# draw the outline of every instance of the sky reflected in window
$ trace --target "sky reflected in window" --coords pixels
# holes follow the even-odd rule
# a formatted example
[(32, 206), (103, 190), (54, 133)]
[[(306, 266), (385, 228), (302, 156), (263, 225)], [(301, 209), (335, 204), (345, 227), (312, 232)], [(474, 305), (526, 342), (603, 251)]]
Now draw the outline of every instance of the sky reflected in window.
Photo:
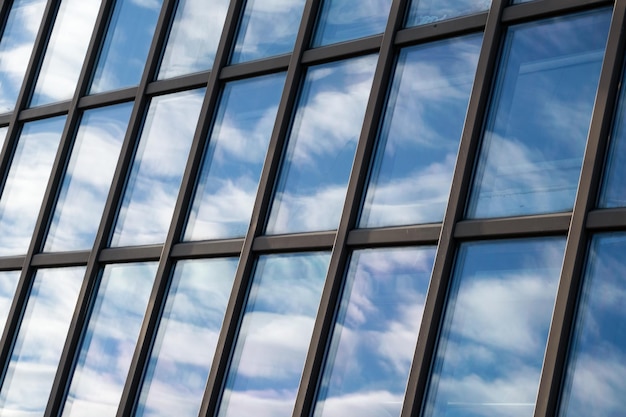
[(9, 314), (10, 309), (21, 273), (20, 271), (0, 271), (0, 335), (4, 331), (4, 327)]
[(489, 10), (491, 4), (491, 0), (412, 0), (409, 11), (406, 26), (413, 26), (431, 23), (463, 16), (479, 13)]

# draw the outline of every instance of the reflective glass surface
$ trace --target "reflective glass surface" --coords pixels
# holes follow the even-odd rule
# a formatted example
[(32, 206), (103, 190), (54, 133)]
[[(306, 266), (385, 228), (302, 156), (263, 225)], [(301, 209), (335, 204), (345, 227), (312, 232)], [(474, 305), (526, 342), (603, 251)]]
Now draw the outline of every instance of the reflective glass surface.
[(20, 276), (20, 271), (0, 271), (0, 334), (4, 331), (4, 327), (9, 314), (10, 309), (15, 293)]
[(210, 70), (212, 66), (224, 23), (229, 3), (229, 0), (179, 0), (175, 16), (161, 63), (157, 79), (163, 79), (196, 72)]
[(545, 348), (563, 256), (565, 239), (560, 237), (462, 243), (459, 249), (438, 347), (425, 410), (425, 416), (472, 417), (477, 416), (492, 417), (500, 416), (529, 417), (533, 414)]
[(317, 312), (330, 257), (328, 253), (313, 253), (263, 256), (259, 258), (253, 278), (249, 297), (239, 332), (219, 412), (219, 417), (288, 417), (292, 415), (294, 403)]
[(196, 126), (205, 89), (197, 89), (153, 98), (149, 107), (128, 181), (112, 239), (111, 246), (123, 246), (162, 243), (165, 239), (170, 223)]
[(63, 0), (58, 11), (31, 102), (31, 106), (43, 105), (53, 102), (71, 99), (73, 96), (100, 6), (102, 0)]
[(4, 145), (4, 143), (6, 139), (6, 136), (8, 132), (8, 126), (3, 126), (5, 127), (0, 127), (0, 148), (1, 150)]
[(611, 15), (610, 8), (510, 27), (505, 41), (504, 52), (485, 130), (468, 210), (469, 217), (482, 218), (566, 211), (572, 208), (576, 191)]
[(163, 0), (116, 0), (112, 17), (110, 21), (106, 37), (99, 56), (98, 62), (89, 93), (96, 93), (138, 85), (143, 71), (156, 24)]
[(51, 252), (56, 251), (89, 250), (93, 245), (118, 160), (133, 102), (85, 111), (83, 115), (74, 143), (73, 148), (44, 247), (44, 251)]
[(407, 19), (406, 26), (415, 26), (440, 21), (487, 11), (491, 5), (491, 0), (412, 0)]
[(28, 123), (23, 126), (0, 201), (0, 256), (26, 254), (51, 172), (66, 117), (60, 116)]
[(263, 77), (227, 83), (222, 94), (221, 102), (210, 137), (185, 234), (183, 240), (198, 240), (237, 237), (245, 236), (249, 224), (261, 172), (275, 120), (277, 109), (285, 79), (285, 73), (280, 73)]
[(10, 112), (14, 109), (31, 54), (37, 32), (39, 28), (46, 4), (46, 0), (14, 0), (0, 41), (0, 113)]
[(437, 42), (405, 49), (400, 54), (379, 138), (359, 225), (361, 227), (376, 227), (436, 222), (442, 220), (447, 201), (467, 106), (476, 68), (482, 38), (480, 33), (463, 38)]
[(85, 267), (71, 267), (69, 268), (41, 269), (36, 272), (24, 315), (10, 360), (6, 376), (0, 394), (0, 414), (4, 416), (43, 416), (75, 308), (85, 271)]
[(212, 362), (225, 311), (229, 298), (237, 266), (237, 258), (224, 259), (190, 260), (177, 262), (176, 267), (144, 382), (136, 414), (137, 417), (157, 416), (198, 417), (206, 382)]
[(152, 287), (157, 267), (156, 262), (105, 266), (100, 282), (98, 292), (84, 337), (63, 411), (62, 416), (115, 416), (130, 365)]
[(236, 63), (259, 59), (292, 52), (304, 7), (305, 0), (276, 1), (272, 0), (247, 0), (244, 12), (239, 25), (237, 38), (231, 58), (231, 63)]
[(286, 153), (283, 159), (279, 180), (277, 185), (266, 231), (269, 234), (330, 230), (337, 228), (345, 197), (346, 189), (362, 124), (377, 59), (376, 54), (313, 67), (307, 72), (288, 140)]
[(324, 374), (314, 416), (319, 417), (360, 416), (399, 416), (410, 366), (414, 353), (435, 253), (435, 247), (399, 248), (355, 251), (351, 260)]

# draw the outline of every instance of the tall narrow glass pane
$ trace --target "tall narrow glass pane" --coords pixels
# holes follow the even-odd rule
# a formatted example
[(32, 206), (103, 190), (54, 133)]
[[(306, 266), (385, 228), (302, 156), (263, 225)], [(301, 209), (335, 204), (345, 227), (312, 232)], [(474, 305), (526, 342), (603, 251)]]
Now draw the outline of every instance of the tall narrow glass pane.
[(184, 237), (184, 240), (197, 240), (239, 237), (245, 236), (249, 224), (261, 172), (270, 139), (286, 74), (281, 73), (262, 77), (228, 83), (224, 89), (220, 105), (209, 141)]
[(48, 400), (78, 297), (85, 269), (84, 267), (71, 267), (69, 268), (41, 269), (36, 272), (29, 298), (9, 364), (6, 376), (0, 394), (0, 416), (43, 416)]
[(357, 416), (375, 416), (396, 417), (400, 415), (409, 369), (414, 353), (436, 248), (431, 247), (365, 250), (356, 251), (352, 256), (331, 344), (330, 352), (322, 378), (322, 384), (315, 408), (314, 417)]
[(237, 267), (237, 258), (180, 261), (176, 265), (169, 293), (144, 381), (137, 410), (135, 417), (198, 417), (206, 383)]
[(529, 417), (533, 415), (545, 348), (564, 251), (565, 238), (557, 237), (465, 243), (459, 249), (429, 389), (425, 411), (425, 417), (454, 416), (490, 417), (494, 416)]
[(229, 0), (179, 0), (175, 16), (164, 53), (161, 62), (158, 79), (163, 79), (211, 69), (224, 24), (229, 3)]
[(5, 127), (0, 127), (0, 151), (4, 145), (4, 143), (6, 140), (6, 136), (8, 132), (8, 126), (3, 126)]
[(58, 117), (27, 123), (23, 126), (0, 200), (0, 256), (25, 254), (28, 248), (53, 165), (66, 117)]
[(401, 50), (378, 142), (359, 225), (361, 227), (377, 227), (437, 222), (442, 220), (447, 201), (468, 102), (472, 86), (481, 44), (482, 35), (476, 34), (462, 38), (431, 43)]
[(270, 234), (331, 230), (337, 227), (345, 198), (346, 188), (362, 124), (377, 59), (376, 54), (318, 66), (308, 70), (302, 89), (301, 95), (292, 126), (270, 214), (266, 232)]
[(20, 271), (0, 271), (0, 335), (4, 330), (5, 326), (13, 300), (20, 276)]
[(219, 411), (218, 417), (288, 417), (292, 415), (294, 403), (319, 304), (322, 289), (329, 262), (329, 253), (312, 253), (263, 256), (258, 260), (249, 297), (238, 336)]
[(90, 90), (91, 94), (138, 85), (143, 71), (156, 24), (163, 0), (116, 0), (112, 17), (110, 21), (106, 37), (102, 47)]
[(491, 0), (412, 0), (408, 14), (406, 26), (413, 26), (425, 24), (483, 12), (489, 10), (491, 4)]
[(128, 181), (112, 239), (111, 246), (123, 246), (162, 243), (165, 239), (170, 223), (196, 126), (205, 89), (197, 89), (153, 98), (146, 117), (131, 171)]
[(71, 99), (74, 93), (97, 16), (102, 0), (63, 0), (60, 5), (38, 78), (30, 105), (35, 106)]
[(479, 218), (536, 214), (571, 210), (574, 200), (609, 27), (612, 10), (603, 9), (590, 12), (513, 26), (509, 30), (505, 40), (503, 56), (483, 137), (468, 210), (468, 217)]
[(94, 305), (80, 350), (78, 362), (75, 368), (63, 410), (62, 416), (115, 416), (128, 372), (156, 273), (157, 263), (151, 262), (119, 265), (107, 265), (103, 271)]

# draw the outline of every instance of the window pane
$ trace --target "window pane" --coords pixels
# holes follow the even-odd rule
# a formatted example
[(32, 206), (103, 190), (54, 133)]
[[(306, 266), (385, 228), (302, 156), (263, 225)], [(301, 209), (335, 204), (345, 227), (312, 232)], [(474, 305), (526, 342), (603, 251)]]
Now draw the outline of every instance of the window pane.
[(402, 404), (410, 366), (414, 353), (436, 248), (430, 247), (356, 251), (352, 256), (333, 336), (314, 417), (347, 416), (399, 416)]
[(268, 234), (331, 230), (337, 228), (345, 197), (346, 188), (362, 124), (377, 59), (376, 54), (314, 67), (307, 73), (293, 122), (267, 227)]
[(128, 372), (156, 273), (157, 264), (152, 262), (120, 265), (107, 265), (103, 271), (94, 305), (80, 350), (78, 362), (74, 371), (63, 411), (62, 416), (115, 416)]
[(226, 84), (210, 138), (185, 234), (184, 240), (196, 240), (240, 237), (245, 236), (249, 224), (261, 172), (270, 139), (286, 74), (282, 73), (253, 79), (234, 82)]
[(426, 406), (426, 416), (504, 416), (531, 417), (533, 414), (545, 348), (563, 256), (565, 239), (561, 237), (464, 243), (459, 250), (438, 348)]
[(383, 124), (378, 141), (378, 148), (370, 174), (370, 180), (360, 221), (360, 227), (376, 227), (435, 222), (442, 220), (447, 201), (468, 102), (476, 68), (481, 42), (481, 35), (477, 34), (460, 39), (448, 40), (405, 49), (400, 54)]
[(214, 354), (237, 266), (237, 258), (181, 261), (177, 263), (169, 293), (143, 386), (136, 416), (158, 416), (197, 417)]
[(61, 116), (53, 118), (27, 123), (23, 127), (0, 201), (0, 256), (25, 254), (28, 248), (53, 165), (66, 117)]
[(156, 24), (163, 0), (138, 1), (134, 0), (116, 0), (113, 15), (109, 24), (108, 31), (99, 57), (97, 66), (90, 90), (91, 94), (138, 85), (143, 71)]
[(24, 416), (43, 415), (48, 400), (76, 304), (85, 270), (83, 266), (69, 268), (41, 269), (36, 272), (29, 298), (0, 395), (0, 414), (5, 415)]
[(144, 124), (135, 158), (125, 192), (112, 240), (111, 246), (122, 246), (163, 243), (169, 227), (196, 126), (205, 90), (199, 89), (165, 96), (159, 96), (152, 99)]
[(20, 271), (0, 271), (0, 335), (3, 332), (10, 310), (13, 300), (20, 276)]
[(317, 312), (329, 261), (329, 253), (307, 253), (299, 254), (262, 256), (258, 261), (228, 376), (219, 412), (219, 417), (263, 416), (288, 417), (292, 415), (294, 403)]
[(60, 5), (39, 75), (31, 102), (31, 106), (41, 105), (71, 99), (74, 93), (97, 16), (102, 0), (63, 0)]
[(409, 11), (406, 26), (413, 26), (425, 24), (483, 12), (488, 10), (491, 5), (491, 0), (412, 0)]
[(484, 135), (468, 212), (469, 217), (482, 218), (555, 212), (571, 210), (574, 201), (611, 15), (608, 9), (510, 27), (505, 43), (503, 56)]

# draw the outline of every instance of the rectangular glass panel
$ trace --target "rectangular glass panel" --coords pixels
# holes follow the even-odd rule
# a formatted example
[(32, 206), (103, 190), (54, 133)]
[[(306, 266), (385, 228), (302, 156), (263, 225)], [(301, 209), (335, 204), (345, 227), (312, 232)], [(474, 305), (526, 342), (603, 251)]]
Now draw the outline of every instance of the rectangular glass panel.
[(92, 311), (82, 344), (67, 396), (62, 416), (115, 416), (128, 372), (156, 273), (157, 262), (116, 265), (108, 265), (104, 268)]
[(20, 271), (0, 271), (0, 335), (4, 330), (5, 326), (13, 300), (20, 276)]
[(339, 222), (349, 177), (369, 95), (377, 59), (377, 54), (316, 66), (308, 69), (292, 125), (268, 222), (266, 233), (273, 234), (330, 230), (335, 229)]
[(240, 237), (245, 236), (249, 224), (261, 172), (270, 139), (286, 74), (280, 73), (257, 78), (227, 83), (222, 94), (221, 102), (210, 137), (185, 233), (184, 240), (197, 240)]
[(543, 359), (563, 256), (565, 239), (560, 237), (462, 243), (459, 249), (432, 375), (424, 415), (428, 417), (451, 416), (493, 416), (532, 417), (534, 409)]
[(74, 143), (73, 148), (44, 247), (45, 252), (80, 250), (89, 250), (93, 245), (111, 184), (133, 104), (132, 102), (86, 111), (83, 115)]
[(196, 126), (205, 90), (205, 88), (156, 97), (151, 100), (128, 181), (112, 239), (111, 246), (124, 246), (161, 243), (165, 240), (173, 212)]
[(536, 214), (571, 210), (574, 200), (610, 22), (611, 8), (518, 25), (510, 27), (505, 40), (502, 60), (484, 133), (467, 214), (472, 218), (480, 218)]
[(404, 49), (400, 53), (378, 142), (359, 224), (360, 227), (377, 227), (436, 222), (442, 221), (447, 202), (460, 139), (479, 54), (482, 36), (475, 34), (466, 37), (426, 44)]
[(207, 378), (209, 373), (237, 267), (237, 258), (221, 259), (191, 260), (180, 261), (176, 265), (168, 296), (142, 388), (136, 417), (171, 417), (197, 417), (199, 412)]
[(46, 119), (24, 124), (11, 165), (0, 200), (0, 256), (26, 254), (29, 245), (53, 165), (66, 117), (61, 116), (53, 118)]
[(414, 26), (446, 20), (487, 11), (491, 5), (491, 0), (411, 0), (406, 26)]
[(288, 417), (292, 415), (294, 403), (317, 312), (330, 257), (328, 253), (313, 253), (263, 256), (258, 260), (248, 301), (246, 306), (219, 410), (219, 417), (245, 417), (259, 416)]
[(85, 270), (84, 266), (68, 268), (41, 269), (36, 272), (28, 301), (0, 394), (0, 414), (4, 416), (43, 416), (48, 400), (77, 301)]
[(357, 416), (375, 416), (396, 417), (400, 415), (409, 369), (413, 358), (435, 253), (435, 247), (404, 248), (360, 250), (353, 254), (348, 271), (337, 320), (331, 342), (330, 351), (322, 378), (322, 384), (315, 408), (314, 417)]

